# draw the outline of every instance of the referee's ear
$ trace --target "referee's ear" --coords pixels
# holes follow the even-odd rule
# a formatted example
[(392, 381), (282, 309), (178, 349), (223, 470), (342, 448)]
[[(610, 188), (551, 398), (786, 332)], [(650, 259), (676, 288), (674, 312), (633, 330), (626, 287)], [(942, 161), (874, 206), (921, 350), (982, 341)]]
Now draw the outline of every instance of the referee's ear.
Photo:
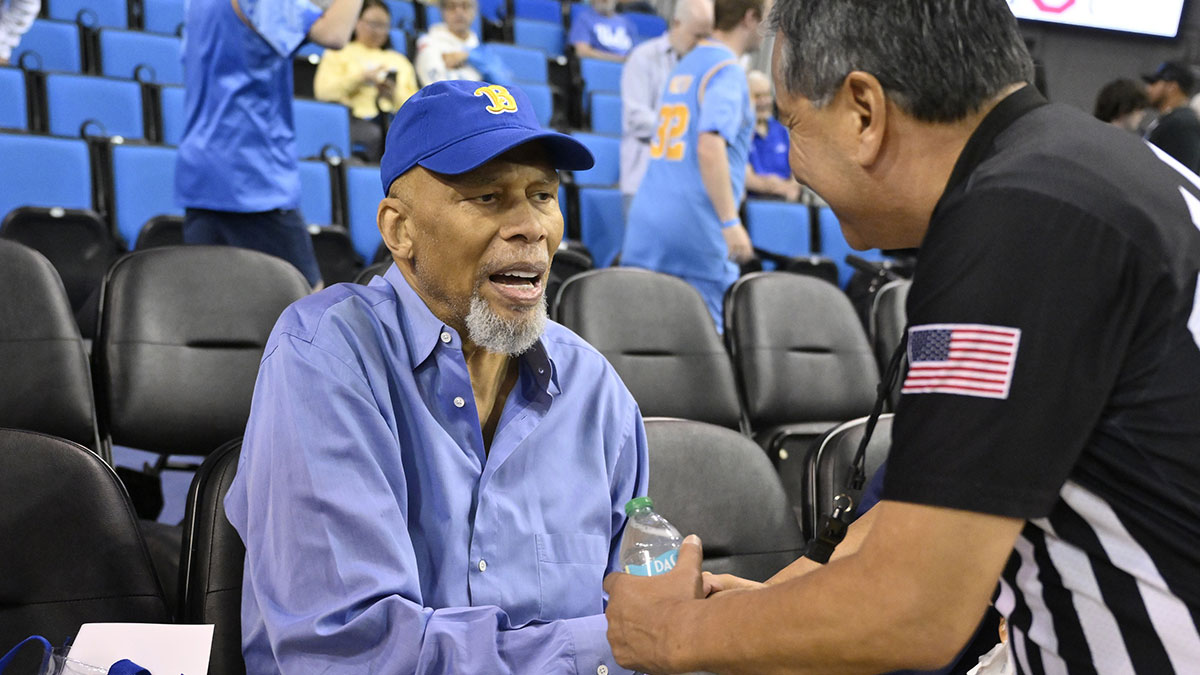
[(861, 166), (866, 167), (875, 164), (881, 152), (886, 134), (889, 113), (887, 96), (882, 85), (874, 75), (861, 71), (853, 71), (845, 79), (835, 99), (835, 104), (842, 106), (847, 114), (840, 117), (850, 124), (849, 130), (853, 137), (850, 158)]
[(412, 256), (411, 217), (411, 209), (406, 201), (396, 196), (395, 192), (391, 192), (379, 204), (377, 215), (377, 224), (382, 236), (383, 242), (392, 254), (394, 260), (409, 260)]

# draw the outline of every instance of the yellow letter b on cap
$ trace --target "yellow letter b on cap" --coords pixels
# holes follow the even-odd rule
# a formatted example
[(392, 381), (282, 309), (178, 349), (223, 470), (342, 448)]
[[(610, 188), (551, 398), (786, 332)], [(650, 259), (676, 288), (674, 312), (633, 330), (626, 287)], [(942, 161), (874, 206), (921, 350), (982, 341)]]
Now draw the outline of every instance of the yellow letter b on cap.
[(505, 87), (498, 85), (488, 85), (477, 88), (474, 93), (475, 96), (486, 96), (491, 103), (486, 109), (489, 113), (496, 114), (517, 112), (517, 104), (514, 97)]

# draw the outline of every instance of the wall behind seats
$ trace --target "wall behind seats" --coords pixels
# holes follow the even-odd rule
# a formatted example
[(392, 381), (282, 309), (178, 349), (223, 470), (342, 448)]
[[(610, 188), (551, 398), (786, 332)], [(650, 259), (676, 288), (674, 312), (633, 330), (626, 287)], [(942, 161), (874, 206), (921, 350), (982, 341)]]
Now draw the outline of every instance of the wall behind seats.
[(1032, 52), (1044, 65), (1047, 84), (1051, 101), (1073, 105), (1091, 113), (1096, 95), (1107, 82), (1120, 77), (1138, 79), (1141, 73), (1150, 72), (1162, 61), (1179, 59), (1195, 63), (1200, 62), (1200, 2), (1188, 2), (1185, 7), (1179, 35), (1176, 39), (1157, 38), (1121, 33), (1073, 28), (1041, 23), (1022, 22), (1022, 31), (1026, 38), (1033, 41)]

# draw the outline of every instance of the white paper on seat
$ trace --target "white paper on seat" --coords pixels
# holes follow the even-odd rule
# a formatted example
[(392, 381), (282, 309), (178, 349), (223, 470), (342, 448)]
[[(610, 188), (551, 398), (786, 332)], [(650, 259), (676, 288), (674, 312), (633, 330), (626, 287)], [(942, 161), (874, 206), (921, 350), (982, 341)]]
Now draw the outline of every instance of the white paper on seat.
[(207, 675), (214, 625), (188, 625), (133, 623), (91, 623), (82, 625), (70, 649), (69, 658), (89, 664), (107, 668), (117, 661), (128, 659), (148, 670), (153, 675)]

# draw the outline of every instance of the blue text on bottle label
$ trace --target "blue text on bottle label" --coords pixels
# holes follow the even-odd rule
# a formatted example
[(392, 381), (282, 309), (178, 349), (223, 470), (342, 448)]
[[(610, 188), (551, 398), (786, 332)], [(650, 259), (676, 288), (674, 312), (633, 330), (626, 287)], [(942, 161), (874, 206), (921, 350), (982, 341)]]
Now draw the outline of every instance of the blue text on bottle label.
[(678, 552), (677, 550), (671, 550), (650, 561), (648, 565), (626, 565), (626, 572), (632, 575), (639, 576), (653, 576), (666, 573), (673, 569), (676, 564)]

